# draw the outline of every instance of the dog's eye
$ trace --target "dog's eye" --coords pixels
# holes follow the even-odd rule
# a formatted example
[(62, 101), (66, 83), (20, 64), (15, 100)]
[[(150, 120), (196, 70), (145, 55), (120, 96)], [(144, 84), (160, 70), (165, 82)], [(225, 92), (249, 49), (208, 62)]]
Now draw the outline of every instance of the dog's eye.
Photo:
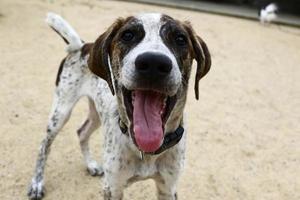
[(180, 34), (181, 35), (177, 35), (175, 39), (176, 44), (179, 46), (185, 46), (187, 43), (187, 39), (184, 35)]
[(128, 42), (132, 40), (133, 40), (134, 36), (134, 33), (132, 31), (128, 30), (126, 31), (124, 31), (121, 36), (121, 39), (126, 42)]

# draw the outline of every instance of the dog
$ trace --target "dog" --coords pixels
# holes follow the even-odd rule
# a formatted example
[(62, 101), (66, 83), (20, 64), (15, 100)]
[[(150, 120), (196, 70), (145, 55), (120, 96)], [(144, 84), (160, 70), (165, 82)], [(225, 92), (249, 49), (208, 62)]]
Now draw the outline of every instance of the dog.
[[(55, 94), (46, 132), (46, 136), (40, 147), (35, 170), (28, 192), (29, 199), (41, 199), (44, 195), (44, 169), (51, 145), (55, 137), (67, 121), (76, 102), (83, 96), (88, 96), (89, 113), (87, 118), (77, 132), (79, 137), (81, 150), (88, 170), (91, 175), (104, 175), (103, 186), (105, 200), (122, 200), (124, 188), (137, 181), (151, 178), (155, 181), (157, 188), (157, 196), (159, 200), (177, 200), (176, 188), (177, 182), (184, 165), (186, 136), (184, 110), (193, 60), (197, 60), (197, 65), (194, 88), (196, 99), (199, 100), (199, 80), (207, 74), (211, 66), (211, 57), (206, 44), (194, 31), (189, 22), (182, 22), (164, 14), (154, 13), (146, 13), (124, 18), (119, 18), (93, 43), (85, 43), (64, 19), (53, 13), (49, 13), (46, 20), (50, 27), (62, 37), (68, 45), (66, 49), (68, 53), (61, 63), (57, 74)], [(89, 137), (101, 124), (104, 135), (104, 152), (102, 167), (92, 157), (89, 150)]]
[(278, 7), (277, 4), (273, 3), (271, 3), (266, 6), (262, 8), (261, 9), (258, 14), (259, 14), (259, 19), (261, 24), (265, 25), (269, 24), (277, 18)]

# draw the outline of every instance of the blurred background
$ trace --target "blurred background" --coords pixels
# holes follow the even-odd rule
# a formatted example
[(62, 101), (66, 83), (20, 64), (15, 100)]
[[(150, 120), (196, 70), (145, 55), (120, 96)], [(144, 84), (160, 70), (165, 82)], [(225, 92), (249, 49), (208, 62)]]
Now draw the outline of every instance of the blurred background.
[[(125, 17), (143, 12), (158, 12), (167, 14), (177, 19), (190, 21), (196, 32), (207, 44), (212, 56), (212, 66), (210, 71), (200, 82), (200, 100), (196, 102), (193, 91), (196, 65), (194, 61), (190, 82), (186, 110), (188, 130), (187, 139), (186, 164), (178, 185), (179, 200), (300, 200), (300, 51), (300, 37), (299, 0), (256, 1), (252, 0), (221, 0), (207, 1), (185, 0), (47, 0), (0, 0), (0, 172), (0, 200), (26, 200), (27, 188), (32, 176), (40, 143), (46, 134), (46, 126), (54, 92), (56, 75), (61, 61), (66, 55), (64, 41), (44, 23), (47, 12), (55, 12), (67, 20), (74, 28), (85, 42), (93, 42), (119, 17)], [(46, 195), (44, 200), (103, 200), (102, 179), (98, 177), (91, 177), (84, 166), (76, 130), (86, 118), (88, 109), (87, 101), (83, 97), (75, 108), (69, 121), (54, 141), (46, 168), (45, 178)], [(125, 200), (156, 200), (154, 181), (148, 180), (131, 185), (125, 192)], [(103, 133), (100, 129), (92, 136), (91, 149), (96, 160), (101, 162), (102, 158)], [(268, 13), (264, 7), (270, 3), (278, 3), (278, 11), (271, 12), (269, 23), (261, 23), (258, 13)]]
[(202, 1), (218, 3), (226, 4), (224, 3), (238, 5), (243, 6), (247, 6), (253, 8), (261, 8), (271, 3), (277, 3), (280, 8), (280, 11), (284, 13), (288, 13), (293, 14), (300, 15), (300, 0), (256, 0), (194, 0), (197, 1)]
[[(248, 19), (257, 20), (259, 16), (266, 19), (278, 24), (300, 27), (300, 0), (125, 0), (123, 1), (143, 3), (153, 5), (166, 6), (168, 7), (179, 8), (204, 12), (211, 13), (228, 16), (232, 16), (240, 18), (244, 18)], [(266, 20), (262, 19), (261, 18), (261, 22)], [(263, 8), (266, 11), (262, 11)]]

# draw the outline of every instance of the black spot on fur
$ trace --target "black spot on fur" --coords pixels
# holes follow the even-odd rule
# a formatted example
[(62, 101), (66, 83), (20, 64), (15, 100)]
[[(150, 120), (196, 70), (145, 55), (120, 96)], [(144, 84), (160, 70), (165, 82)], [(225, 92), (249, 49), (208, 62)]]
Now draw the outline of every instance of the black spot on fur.
[(47, 133), (50, 133), (51, 131), (51, 130), (48, 126), (47, 128)]
[(62, 72), (64, 64), (66, 60), (66, 58), (64, 58), (61, 62), (59, 67), (56, 79), (56, 82), (55, 83), (57, 87), (60, 81), (60, 76)]

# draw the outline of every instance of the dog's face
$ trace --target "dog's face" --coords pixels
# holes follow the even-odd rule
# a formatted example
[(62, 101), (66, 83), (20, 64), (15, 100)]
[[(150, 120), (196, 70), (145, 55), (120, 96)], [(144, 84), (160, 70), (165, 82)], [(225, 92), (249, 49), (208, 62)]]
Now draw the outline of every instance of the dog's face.
[(198, 62), (195, 83), (195, 92), (197, 100), (198, 98), (198, 81), (210, 70), (210, 55), (206, 45), (201, 38), (196, 35), (188, 22), (180, 22), (168, 16), (159, 14), (143, 14), (133, 17), (129, 17), (126, 19), (119, 19), (103, 34), (97, 39), (93, 47), (89, 60), (89, 66), (92, 72), (99, 76), (107, 81), (112, 92), (117, 96), (121, 120), (129, 127), (131, 137), (133, 141), (141, 151), (148, 152), (155, 152), (162, 144), (165, 132), (174, 131), (181, 121), (183, 109), (185, 104), (188, 84), (193, 58)]

